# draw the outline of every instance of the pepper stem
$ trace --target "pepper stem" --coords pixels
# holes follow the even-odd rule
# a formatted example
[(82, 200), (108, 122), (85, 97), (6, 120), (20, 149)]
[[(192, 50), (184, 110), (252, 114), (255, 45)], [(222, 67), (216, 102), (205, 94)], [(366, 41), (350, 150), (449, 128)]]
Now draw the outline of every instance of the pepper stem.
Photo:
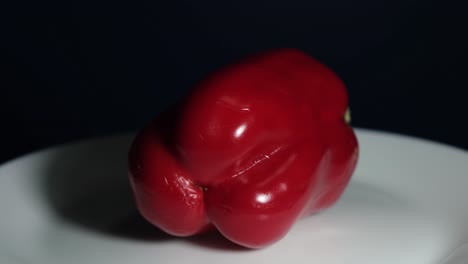
[(351, 113), (349, 107), (348, 107), (345, 113), (344, 118), (345, 122), (348, 124), (350, 124), (351, 120)]

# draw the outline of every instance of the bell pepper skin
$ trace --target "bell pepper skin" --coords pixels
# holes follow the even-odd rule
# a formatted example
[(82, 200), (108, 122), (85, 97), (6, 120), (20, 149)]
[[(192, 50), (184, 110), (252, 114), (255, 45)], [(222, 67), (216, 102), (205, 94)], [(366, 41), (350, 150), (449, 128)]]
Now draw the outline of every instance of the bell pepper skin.
[(262, 248), (280, 240), (300, 217), (319, 212), (333, 205), (340, 197), (352, 176), (358, 160), (358, 142), (352, 129), (344, 120), (348, 99), (344, 84), (336, 74), (321, 63), (296, 49), (279, 49), (253, 56), (217, 71), (196, 86), (188, 97), (176, 107), (160, 115), (139, 132), (131, 147), (129, 155), (129, 178), (138, 210), (147, 220), (167, 233), (177, 236), (191, 236), (215, 228), (231, 241), (249, 248)]

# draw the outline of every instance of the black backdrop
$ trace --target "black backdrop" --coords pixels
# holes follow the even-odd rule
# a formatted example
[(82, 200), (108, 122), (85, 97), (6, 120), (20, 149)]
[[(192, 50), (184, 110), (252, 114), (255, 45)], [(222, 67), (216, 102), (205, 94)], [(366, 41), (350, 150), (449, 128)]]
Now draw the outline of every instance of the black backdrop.
[(367, 0), (350, 1), (344, 0), (317, 1), (295, 0), (282, 0), (197, 1), (160, 1), (105, 2), (67, 1), (56, 3), (45, 1), (15, 2), (1, 9), (0, 74), (0, 162), (40, 148), (94, 136), (136, 130), (164, 108), (176, 101), (188, 91), (195, 82), (211, 71), (245, 55), (275, 47), (297, 47), (316, 57), (336, 71), (348, 86), (354, 126), (402, 133), (444, 142), (468, 149), (468, 128), (465, 124), (468, 112), (466, 102), (467, 49), (465, 8), (459, 4), (421, 0), (397, 1)]

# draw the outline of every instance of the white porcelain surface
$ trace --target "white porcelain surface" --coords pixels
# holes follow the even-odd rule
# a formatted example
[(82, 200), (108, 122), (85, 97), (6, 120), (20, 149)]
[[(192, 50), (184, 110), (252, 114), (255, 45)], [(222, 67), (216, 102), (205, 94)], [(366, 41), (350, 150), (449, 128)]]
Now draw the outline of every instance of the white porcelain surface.
[[(134, 209), (126, 178), (126, 154), (132, 135), (127, 135), (96, 139), (46, 150), (17, 159), (0, 167), (0, 263), (4, 264), (107, 263), (119, 264), (160, 263), (269, 263), (374, 264), (439, 264), (459, 247), (468, 241), (468, 152), (421, 140), (396, 135), (357, 129), (361, 150), (361, 157), (358, 168), (349, 187), (337, 205), (321, 214), (305, 218), (298, 222), (283, 240), (263, 250), (245, 250), (233, 245), (216, 234), (186, 239), (174, 238), (157, 231), (139, 218)], [(458, 263), (468, 263), (468, 259), (460, 260), (461, 253), (456, 256)]]

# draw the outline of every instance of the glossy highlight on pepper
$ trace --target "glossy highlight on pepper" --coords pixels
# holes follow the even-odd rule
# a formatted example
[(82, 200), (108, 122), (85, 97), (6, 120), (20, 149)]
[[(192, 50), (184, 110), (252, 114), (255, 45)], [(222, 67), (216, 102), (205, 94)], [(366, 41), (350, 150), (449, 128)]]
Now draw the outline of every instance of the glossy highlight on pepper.
[(348, 101), (345, 85), (335, 73), (303, 52), (295, 49), (278, 49), (253, 56), (219, 70), (198, 84), (187, 98), (175, 107), (163, 113), (141, 130), (132, 144), (129, 155), (129, 176), (137, 207), (142, 215), (150, 222), (167, 233), (177, 236), (189, 236), (216, 229), (231, 241), (249, 248), (262, 248), (280, 240), (300, 218), (319, 212), (335, 204), (345, 189), (355, 169), (358, 158), (358, 142), (352, 129), (346, 121)]

